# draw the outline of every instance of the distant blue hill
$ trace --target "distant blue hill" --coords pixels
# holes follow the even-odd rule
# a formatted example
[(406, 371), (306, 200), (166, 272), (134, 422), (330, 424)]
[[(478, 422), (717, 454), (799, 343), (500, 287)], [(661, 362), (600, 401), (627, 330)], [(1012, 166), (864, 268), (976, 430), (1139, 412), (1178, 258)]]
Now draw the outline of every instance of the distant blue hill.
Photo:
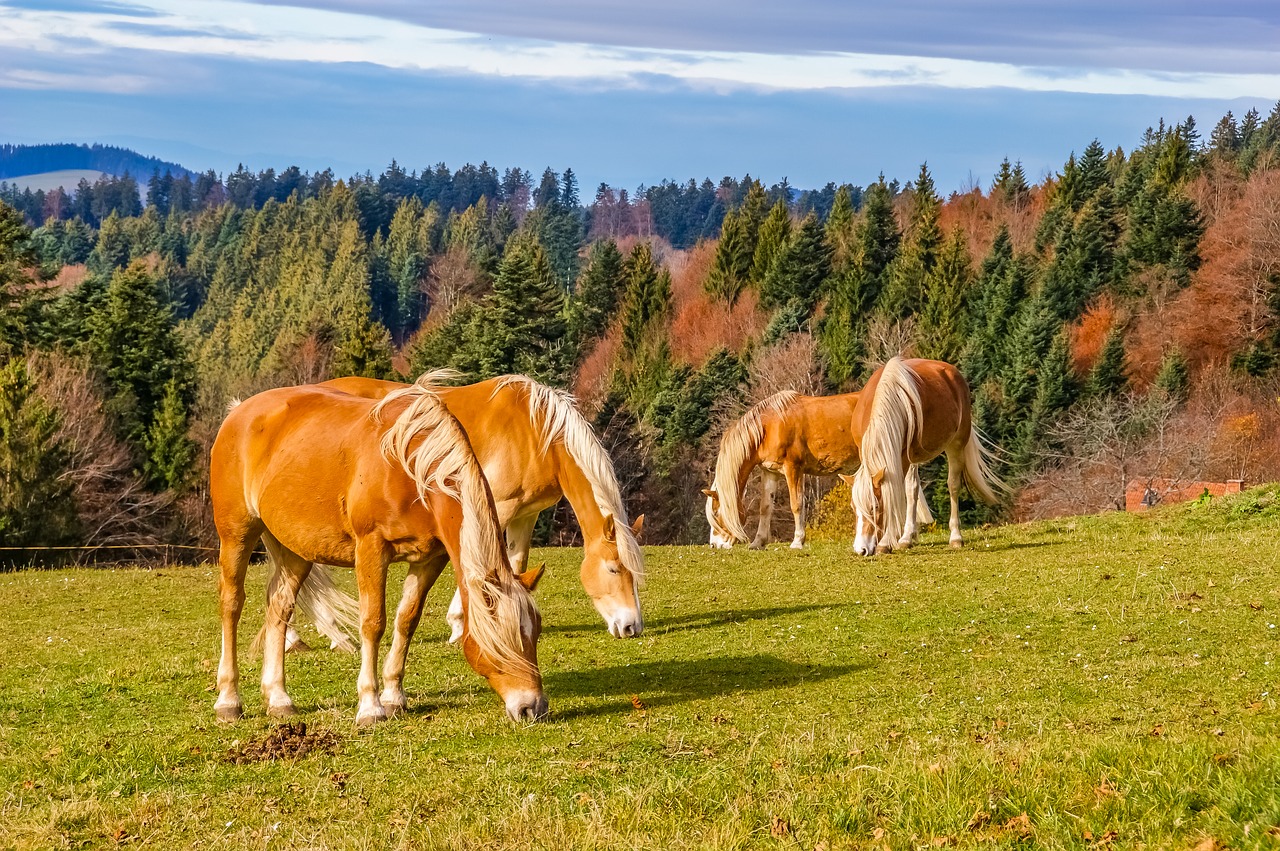
[(194, 174), (182, 166), (153, 157), (148, 157), (128, 149), (96, 144), (92, 145), (59, 144), (23, 145), (0, 144), (0, 179), (67, 170), (95, 170), (118, 176), (128, 173), (143, 186), (155, 171), (163, 174), (168, 170), (175, 177)]

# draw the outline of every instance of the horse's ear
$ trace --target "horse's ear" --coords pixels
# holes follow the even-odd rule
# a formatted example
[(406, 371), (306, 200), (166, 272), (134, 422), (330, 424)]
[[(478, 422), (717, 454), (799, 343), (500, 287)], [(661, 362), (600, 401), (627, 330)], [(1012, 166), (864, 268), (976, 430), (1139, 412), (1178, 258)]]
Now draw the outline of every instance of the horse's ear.
[(644, 523), (645, 515), (641, 514), (635, 519), (631, 525), (634, 537), (639, 538), (642, 533)]
[(529, 569), (522, 573), (517, 575), (518, 581), (531, 593), (535, 590), (545, 570), (545, 562), (534, 568)]
[(872, 484), (876, 487), (880, 487), (885, 477), (885, 471), (882, 469), (872, 475)]
[(603, 522), (603, 535), (605, 541), (612, 542), (616, 542), (616, 528), (614, 518), (612, 514), (605, 514)]
[(717, 494), (715, 490), (707, 488), (705, 488), (700, 491), (705, 496), (715, 498)]
[(838, 474), (839, 478), (847, 484), (852, 486), (854, 482), (856, 477), (852, 475)]

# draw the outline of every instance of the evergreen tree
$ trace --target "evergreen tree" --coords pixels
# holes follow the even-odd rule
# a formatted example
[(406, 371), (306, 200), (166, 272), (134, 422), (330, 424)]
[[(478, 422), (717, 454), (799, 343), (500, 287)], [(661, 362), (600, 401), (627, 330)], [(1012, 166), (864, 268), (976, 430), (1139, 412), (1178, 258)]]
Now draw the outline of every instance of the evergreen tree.
[(483, 323), (475, 354), (481, 376), (488, 377), (508, 373), (526, 374), (548, 383), (563, 384), (566, 378), (563, 372), (565, 323), (563, 316), (565, 293), (557, 281), (546, 253), (538, 243), (530, 240), (516, 240), (510, 243), (499, 267), (492, 291), (485, 299), (475, 321)]
[(19, 352), (26, 337), (28, 324), (27, 305), (29, 300), (24, 289), (30, 281), (29, 270), (39, 262), (36, 244), (21, 212), (0, 201), (0, 358)]
[(904, 236), (903, 247), (895, 259), (877, 309), (880, 314), (890, 319), (895, 319), (915, 315), (922, 307), (925, 282), (936, 261), (937, 251), (941, 243), (939, 220), (941, 202), (936, 193), (935, 185), (925, 163), (912, 189), (912, 203), (907, 232)]
[(628, 352), (637, 352), (646, 341), (648, 329), (656, 323), (665, 322), (669, 311), (670, 292), (670, 277), (665, 268), (659, 272), (654, 263), (650, 243), (638, 243), (628, 257), (624, 265), (626, 288), (623, 301), (622, 328), (624, 349)]
[(1055, 336), (1038, 368), (1035, 393), (1027, 418), (1020, 423), (1015, 444), (1012, 448), (1011, 459), (1015, 467), (1028, 472), (1032, 466), (1035, 451), (1045, 442), (1047, 429), (1075, 400), (1076, 391), (1070, 364), (1070, 352), (1067, 334), (1064, 329)]
[(1172, 349), (1163, 358), (1158, 372), (1153, 383), (1153, 390), (1181, 403), (1185, 403), (1190, 393), (1190, 368), (1186, 359), (1178, 349)]
[(756, 282), (764, 282), (776, 258), (783, 250), (789, 241), (791, 233), (791, 223), (787, 205), (782, 201), (778, 201), (770, 211), (760, 228), (749, 277)]
[(164, 394), (146, 434), (144, 472), (151, 483), (159, 489), (182, 490), (188, 482), (198, 446), (188, 437), (189, 415), (178, 381), (172, 379), (165, 385)]
[(921, 356), (953, 363), (958, 360), (968, 333), (967, 300), (971, 281), (970, 259), (965, 233), (957, 226), (942, 247), (937, 262), (926, 277), (924, 298), (918, 331), (921, 342)]
[(731, 211), (725, 214), (722, 224), (720, 237), (706, 283), (706, 291), (732, 306), (748, 283), (753, 258), (747, 247), (749, 243), (745, 223), (738, 213)]
[(826, 243), (824, 231), (815, 214), (810, 213), (778, 253), (761, 285), (761, 304), (771, 307), (778, 307), (796, 299), (812, 308), (830, 272), (830, 249)]
[(1128, 381), (1124, 371), (1124, 349), (1125, 328), (1122, 323), (1117, 323), (1109, 332), (1097, 361), (1090, 373), (1087, 385), (1087, 393), (1091, 397), (1114, 396), (1126, 390)]
[[(69, 450), (58, 437), (59, 417), (36, 393), (24, 362), (18, 358), (9, 358), (0, 369), (0, 482), (0, 540), (9, 546), (50, 546), (72, 543), (76, 538), (75, 511), (70, 483), (64, 475), (69, 459)], [(0, 553), (0, 563), (21, 560), (21, 554)]]
[(587, 258), (587, 263), (568, 306), (567, 317), (567, 328), (570, 350), (582, 355), (584, 343), (603, 334), (617, 313), (620, 298), (626, 283), (623, 258), (614, 240), (603, 240), (593, 244)]
[[(121, 424), (123, 437), (140, 451), (147, 451), (147, 437), (172, 385), (185, 410), (193, 399), (192, 369), (174, 326), (169, 308), (161, 302), (154, 279), (140, 262), (113, 274), (101, 303), (86, 320), (86, 345), (94, 363), (104, 376), (111, 390), (108, 406)], [(153, 459), (158, 466), (164, 466), (165, 461)]]

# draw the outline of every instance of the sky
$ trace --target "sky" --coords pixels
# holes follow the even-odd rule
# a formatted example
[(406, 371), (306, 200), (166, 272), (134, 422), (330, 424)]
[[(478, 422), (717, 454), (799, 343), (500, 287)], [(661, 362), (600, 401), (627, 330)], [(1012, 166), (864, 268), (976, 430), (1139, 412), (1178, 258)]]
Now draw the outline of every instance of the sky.
[(908, 182), (926, 161), (942, 193), (989, 185), (1002, 160), (1020, 161), (1033, 181), (1052, 173), (1096, 138), (1108, 148), (1135, 146), (1148, 126), (1195, 117), (1205, 138), (1222, 115), (1256, 108), (1265, 117), (1280, 99), (1280, 3), (1268, 0), (1040, 3), (1026, 0), (644, 0), (260, 0), (0, 0), (0, 143), (97, 142), (128, 147), (193, 169), (332, 168), (339, 176), (383, 169), (393, 159), (408, 169), (486, 161), (496, 168), (573, 169), (588, 199), (600, 181), (621, 188), (749, 173), (769, 185), (786, 177), (794, 188), (874, 181), (879, 173)]

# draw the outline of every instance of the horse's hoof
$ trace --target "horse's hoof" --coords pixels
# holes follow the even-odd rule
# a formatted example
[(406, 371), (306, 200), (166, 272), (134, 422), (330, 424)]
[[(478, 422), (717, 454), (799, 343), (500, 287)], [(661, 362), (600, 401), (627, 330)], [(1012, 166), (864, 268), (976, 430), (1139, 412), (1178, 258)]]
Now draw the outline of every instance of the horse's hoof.
[(239, 704), (232, 705), (216, 706), (215, 711), (216, 718), (218, 722), (227, 723), (232, 723), (238, 721), (243, 715), (243, 707)]
[(757, 551), (765, 549), (765, 545), (763, 542), (753, 541), (749, 544), (749, 550)]
[(377, 724), (387, 720), (388, 716), (385, 709), (379, 712), (372, 712), (357, 716), (356, 721), (357, 727), (364, 729), (370, 728)]
[(804, 542), (797, 542), (793, 541), (790, 546), (791, 549), (799, 550), (804, 548)]
[(893, 552), (893, 546), (882, 544), (877, 546), (875, 551), (877, 555), (886, 554)]
[(270, 717), (275, 718), (288, 718), (299, 714), (292, 702), (272, 705), (267, 706), (266, 714)]
[(300, 639), (286, 646), (286, 653), (302, 653), (309, 652), (313, 649), (304, 641)]
[(959, 540), (953, 540), (949, 542), (950, 548), (955, 549), (963, 549), (963, 542)]

